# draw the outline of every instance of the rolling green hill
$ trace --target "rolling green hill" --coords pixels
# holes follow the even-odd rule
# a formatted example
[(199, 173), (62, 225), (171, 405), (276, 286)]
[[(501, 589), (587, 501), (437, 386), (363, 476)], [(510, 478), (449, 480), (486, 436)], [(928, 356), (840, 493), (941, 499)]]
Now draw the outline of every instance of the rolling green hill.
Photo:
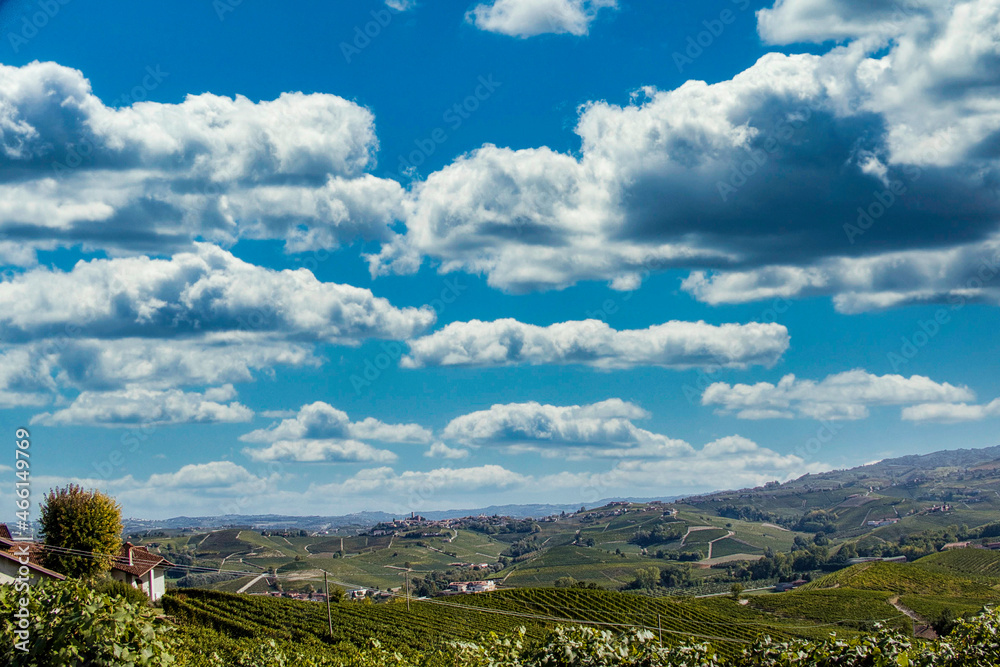
[(932, 572), (965, 576), (978, 581), (1000, 584), (1000, 552), (983, 549), (967, 548), (945, 551), (929, 555), (916, 561), (914, 565)]
[[(724, 591), (733, 579), (750, 586), (811, 574), (815, 577), (844, 565), (853, 555), (921, 557), (938, 549), (947, 541), (1000, 535), (1000, 523), (989, 531), (959, 537), (959, 526), (977, 527), (1000, 521), (1000, 447), (981, 450), (962, 450), (888, 460), (858, 468), (804, 476), (791, 482), (688, 498), (671, 503), (618, 503), (532, 520), (479, 517), (451, 526), (399, 530), (394, 534), (306, 535), (295, 530), (284, 536), (246, 529), (228, 528), (201, 535), (163, 534), (148, 539), (166, 555), (196, 566), (232, 572), (235, 579), (274, 568), (287, 577), (282, 584), (285, 590), (305, 588), (327, 570), (343, 587), (398, 588), (407, 569), (415, 579), (495, 578), (508, 587), (550, 586), (567, 577), (612, 590), (631, 584), (638, 569), (671, 567), (679, 562), (692, 564), (686, 592)], [(993, 585), (987, 578), (1000, 573), (999, 559), (984, 551), (971, 555), (941, 555), (921, 561), (925, 572), (958, 574), (982, 584)], [(231, 581), (212, 584), (225, 591), (240, 587)], [(764, 559), (757, 570), (743, 563)], [(772, 554), (786, 555), (783, 564), (774, 562)], [(807, 551), (817, 557), (801, 558)]]
[(935, 595), (942, 597), (971, 598), (981, 599), (985, 602), (990, 601), (1000, 601), (1000, 593), (989, 586), (961, 577), (929, 571), (914, 564), (879, 562), (870, 562), (854, 565), (821, 578), (803, 586), (801, 590), (817, 590), (841, 588), (848, 588), (858, 590), (883, 591), (900, 594)]
[(828, 623), (870, 630), (874, 622), (881, 621), (899, 629), (907, 629), (910, 625), (910, 620), (888, 602), (889, 596), (884, 592), (840, 588), (821, 590), (796, 590), (782, 594), (751, 596), (750, 603), (751, 607), (788, 619), (796, 619), (820, 623)]

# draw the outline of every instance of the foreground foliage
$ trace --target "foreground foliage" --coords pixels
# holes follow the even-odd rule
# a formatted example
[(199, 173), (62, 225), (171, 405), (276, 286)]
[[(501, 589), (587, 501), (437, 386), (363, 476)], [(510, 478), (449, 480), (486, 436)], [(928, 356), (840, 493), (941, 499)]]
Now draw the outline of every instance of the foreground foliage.
[(776, 640), (765, 628), (755, 640), (732, 639), (714, 643), (698, 642), (679, 644), (646, 629), (609, 630), (593, 626), (556, 627), (532, 636), (523, 628), (480, 634), (476, 639), (439, 639), (418, 647), (370, 639), (364, 646), (332, 641), (321, 633), (276, 637), (255, 632), (234, 634), (228, 622), (211, 627), (189, 621), (173, 627), (153, 618), (152, 609), (93, 590), (79, 583), (70, 581), (44, 584), (30, 591), (27, 653), (15, 650), (18, 594), (12, 586), (0, 587), (0, 609), (3, 647), (0, 651), (0, 663), (28, 667), (81, 667), (85, 665), (118, 666), (263, 667), (617, 667), (967, 667), (1000, 664), (1000, 612), (990, 609), (972, 618), (956, 620), (949, 635), (935, 641), (922, 641), (878, 624), (870, 632), (812, 640)]
[[(148, 604), (131, 602), (127, 598), (102, 593), (80, 582), (68, 580), (64, 582), (48, 582), (32, 587), (28, 592), (18, 592), (13, 585), (0, 586), (0, 616), (2, 625), (0, 653), (0, 664), (30, 667), (68, 667), (129, 665), (136, 667), (160, 667), (176, 664), (169, 635), (170, 627), (154, 618)], [(23, 651), (15, 646), (25, 638), (16, 634), (21, 597), (28, 599), (26, 627), (28, 638)]]
[(448, 647), (422, 652), (397, 651), (374, 641), (368, 649), (359, 650), (349, 646), (329, 648), (305, 647), (269, 640), (249, 639), (207, 643), (215, 649), (209, 654), (200, 649), (209, 638), (202, 629), (189, 636), (180, 664), (196, 667), (256, 667), (291, 665), (310, 667), (380, 667), (392, 665), (403, 667), (814, 667), (968, 667), (1000, 664), (1000, 615), (992, 610), (975, 618), (958, 622), (949, 637), (931, 642), (919, 641), (877, 626), (871, 634), (845, 639), (832, 635), (827, 640), (775, 642), (766, 636), (732, 659), (719, 655), (709, 643), (662, 647), (652, 631), (636, 630), (621, 634), (589, 627), (556, 628), (539, 642), (530, 642), (522, 630), (508, 636), (491, 633), (478, 642), (452, 642)]

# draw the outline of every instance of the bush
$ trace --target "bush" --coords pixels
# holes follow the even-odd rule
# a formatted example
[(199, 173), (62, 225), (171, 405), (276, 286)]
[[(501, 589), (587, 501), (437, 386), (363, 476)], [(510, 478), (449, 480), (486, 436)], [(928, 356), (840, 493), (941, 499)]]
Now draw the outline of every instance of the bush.
[(95, 590), (100, 593), (124, 599), (126, 601), (141, 606), (148, 606), (150, 602), (149, 598), (142, 590), (118, 580), (110, 579), (101, 579), (95, 586)]
[(62, 582), (46, 582), (33, 587), (28, 596), (27, 641), (16, 634), (14, 613), (19, 609), (19, 598), (25, 595), (11, 586), (0, 586), (0, 615), (2, 619), (0, 664), (22, 667), (80, 667), (92, 665), (130, 665), (134, 667), (162, 667), (175, 664), (168, 628), (155, 618), (147, 605), (140, 605), (98, 591), (77, 581), (69, 580)]
[[(211, 573), (193, 573), (185, 576), (177, 581), (177, 588), (206, 588), (215, 584), (233, 580), (238, 576), (230, 573), (209, 572)], [(271, 573), (272, 577), (275, 574)]]
[(958, 621), (950, 608), (944, 608), (931, 623), (931, 624), (936, 633), (940, 636), (944, 636), (950, 634), (952, 630), (956, 627)]

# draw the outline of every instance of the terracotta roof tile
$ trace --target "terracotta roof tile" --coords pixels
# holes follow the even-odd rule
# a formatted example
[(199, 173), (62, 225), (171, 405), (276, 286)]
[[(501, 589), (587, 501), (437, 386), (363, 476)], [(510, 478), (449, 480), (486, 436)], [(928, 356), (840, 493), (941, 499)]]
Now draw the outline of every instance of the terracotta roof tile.
[[(121, 571), (138, 576), (143, 576), (155, 567), (162, 567), (166, 568), (173, 567), (173, 563), (156, 554), (150, 553), (146, 547), (136, 546), (126, 542), (121, 548), (118, 557), (112, 562), (112, 569)], [(131, 550), (131, 565), (129, 556)]]
[(65, 578), (64, 576), (49, 569), (43, 565), (44, 557), (44, 550), (43, 545), (35, 542), (17, 541), (0, 536), (0, 556), (19, 561), (19, 557), (14, 554), (20, 552), (22, 548), (26, 546), (28, 551), (29, 566), (41, 572), (55, 576), (59, 578)]

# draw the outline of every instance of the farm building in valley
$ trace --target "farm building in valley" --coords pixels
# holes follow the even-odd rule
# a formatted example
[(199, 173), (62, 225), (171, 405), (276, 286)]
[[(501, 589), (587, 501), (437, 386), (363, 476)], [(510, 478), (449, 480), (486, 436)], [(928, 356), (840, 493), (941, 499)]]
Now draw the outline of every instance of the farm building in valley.
[(496, 590), (496, 585), (494, 581), (491, 580), (487, 581), (454, 582), (448, 585), (448, 592), (459, 593), (471, 593), (490, 592)]

